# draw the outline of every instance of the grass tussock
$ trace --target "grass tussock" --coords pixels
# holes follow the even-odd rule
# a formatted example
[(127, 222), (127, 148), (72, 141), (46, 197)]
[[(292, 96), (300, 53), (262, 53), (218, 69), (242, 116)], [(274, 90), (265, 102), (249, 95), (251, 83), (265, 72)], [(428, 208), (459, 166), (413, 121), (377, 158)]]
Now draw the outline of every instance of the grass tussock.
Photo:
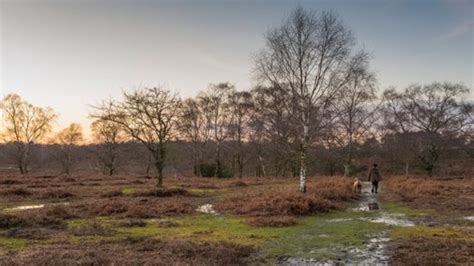
[(140, 219), (126, 219), (124, 220), (119, 222), (118, 225), (120, 227), (145, 227), (147, 224), (144, 220)]
[(19, 188), (14, 188), (1, 191), (0, 194), (8, 196), (23, 196), (21, 197), (29, 196), (33, 194), (30, 190), (24, 188), (18, 187)]
[(65, 190), (59, 189), (55, 190), (50, 190), (43, 193), (42, 193), (40, 198), (43, 199), (66, 199), (74, 197), (74, 194)]
[(133, 193), (133, 196), (144, 197), (164, 197), (183, 196), (187, 196), (191, 194), (185, 189), (183, 188), (158, 188), (160, 189), (156, 189), (144, 191), (140, 191)]
[(73, 235), (78, 236), (109, 236), (113, 234), (113, 230), (110, 229), (106, 227), (100, 223), (95, 221), (92, 221), (94, 222), (82, 224), (76, 228), (73, 229)]

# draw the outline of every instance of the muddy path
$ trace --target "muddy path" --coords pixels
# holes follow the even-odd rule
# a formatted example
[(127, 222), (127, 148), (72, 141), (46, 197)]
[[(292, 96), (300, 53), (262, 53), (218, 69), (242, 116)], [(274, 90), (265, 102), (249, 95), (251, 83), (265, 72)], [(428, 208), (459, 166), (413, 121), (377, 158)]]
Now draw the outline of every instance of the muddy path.
[[(327, 220), (328, 226), (334, 226), (334, 224), (340, 224), (340, 230), (333, 232), (334, 243), (329, 243), (325, 248), (317, 244), (318, 238), (314, 238), (314, 242), (317, 247), (302, 256), (282, 256), (277, 259), (277, 263), (285, 265), (360, 265), (387, 265), (390, 261), (390, 255), (386, 247), (390, 241), (389, 233), (392, 227), (406, 227), (415, 226), (414, 222), (410, 220), (401, 213), (394, 213), (385, 209), (377, 197), (384, 191), (379, 189), (379, 194), (371, 194), (371, 185), (368, 183), (364, 183), (362, 190), (362, 197), (356, 207), (352, 207), (334, 216)], [(358, 235), (362, 243), (357, 243), (357, 241), (348, 242), (344, 241), (345, 234), (338, 238), (336, 234), (342, 234), (345, 229), (349, 230), (355, 228), (355, 233), (362, 232)], [(380, 209), (374, 210), (369, 210), (369, 203), (376, 203)], [(309, 237), (306, 234), (301, 237)], [(325, 259), (326, 256), (333, 259)]]

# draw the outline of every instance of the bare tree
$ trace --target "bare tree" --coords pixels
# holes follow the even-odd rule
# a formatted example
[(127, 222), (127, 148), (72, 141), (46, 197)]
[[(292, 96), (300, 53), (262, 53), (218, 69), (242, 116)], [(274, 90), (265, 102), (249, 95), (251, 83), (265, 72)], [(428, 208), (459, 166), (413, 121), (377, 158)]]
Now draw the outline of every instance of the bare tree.
[(138, 89), (131, 93), (123, 92), (123, 101), (106, 103), (101, 106), (97, 107), (97, 111), (92, 117), (112, 122), (118, 124), (128, 136), (144, 145), (147, 150), (151, 153), (157, 173), (157, 186), (161, 187), (163, 183), (163, 170), (165, 166), (167, 151), (167, 143), (172, 139), (176, 132), (175, 131), (180, 103), (179, 97), (167, 90), (160, 87)]
[(313, 134), (325, 126), (325, 119), (336, 91), (345, 85), (348, 81), (346, 67), (354, 41), (351, 33), (334, 13), (324, 12), (319, 14), (297, 7), (281, 27), (275, 28), (266, 35), (266, 46), (256, 59), (256, 68), (257, 76), (262, 80), (272, 85), (288, 91), (291, 100), (287, 107), (294, 120), (298, 122), (300, 150), (300, 192), (306, 192), (306, 157), (308, 145), (312, 142)]
[(179, 123), (179, 130), (185, 139), (191, 141), (193, 150), (193, 171), (196, 176), (202, 176), (201, 170), (201, 166), (203, 162), (203, 152), (212, 135), (212, 119), (211, 112), (208, 112), (209, 108), (205, 105), (208, 103), (199, 99), (193, 99), (191, 98), (184, 101), (181, 109)]
[(125, 139), (122, 129), (120, 125), (114, 122), (107, 120), (98, 118), (91, 125), (91, 130), (92, 130), (94, 139), (98, 142), (99, 148), (97, 152), (97, 156), (103, 168), (103, 174), (107, 174), (111, 176), (116, 172), (116, 163), (118, 154), (118, 150), (119, 146)]
[(251, 93), (244, 91), (239, 92), (235, 91), (230, 94), (229, 99), (229, 110), (232, 116), (230, 127), (232, 136), (237, 144), (237, 148), (235, 152), (238, 168), (238, 175), (241, 179), (243, 175), (244, 162), (245, 158), (244, 159), (243, 142), (247, 139), (248, 135), (247, 131), (249, 120), (250, 112), (253, 106), (252, 97)]
[[(390, 89), (384, 92), (384, 103), (383, 114), (385, 125), (391, 132), (401, 134), (410, 134), (411, 137), (418, 136), (417, 141), (413, 142), (417, 145), (407, 145), (409, 149), (417, 155), (427, 173), (431, 176), (441, 153), (440, 147), (441, 139), (444, 136), (460, 134), (466, 130), (470, 130), (473, 122), (473, 109), (472, 104), (462, 102), (463, 96), (467, 94), (469, 89), (461, 84), (446, 83), (434, 83), (423, 86), (415, 85), (409, 86), (403, 93), (398, 93), (394, 89)], [(424, 134), (412, 134), (418, 132)]]
[(31, 145), (44, 139), (44, 138), (51, 130), (51, 123), (55, 120), (56, 115), (51, 108), (47, 108), (37, 107), (21, 99), (19, 95), (13, 94), (9, 94), (1, 101), (0, 106), (3, 112), (3, 118), (5, 126), (5, 130), (4, 134), (6, 141), (14, 143), (17, 150), (16, 157), (19, 169), (21, 174), (28, 174), (28, 166), (31, 149)]
[(333, 132), (335, 138), (346, 150), (346, 157), (344, 165), (344, 172), (347, 177), (353, 174), (354, 143), (362, 142), (372, 128), (377, 118), (376, 113), (377, 109), (374, 102), (376, 99), (376, 82), (374, 74), (369, 71), (369, 55), (362, 50), (354, 56), (349, 62), (348, 75), (350, 81), (337, 92), (337, 101), (333, 106), (337, 116), (335, 123), (335, 132)]
[(213, 137), (216, 144), (215, 159), (216, 163), (215, 172), (215, 177), (222, 177), (223, 167), (221, 157), (223, 143), (229, 136), (229, 127), (231, 119), (231, 114), (229, 111), (229, 97), (234, 90), (234, 87), (228, 83), (222, 83), (218, 84), (211, 84), (207, 91), (206, 91), (199, 96), (199, 100), (204, 107), (203, 112), (210, 114), (213, 131)]
[(260, 169), (264, 169), (263, 156), (264, 153), (263, 148), (265, 142), (268, 142), (265, 152), (267, 153), (267, 160), (272, 162), (275, 177), (276, 176), (285, 176), (291, 162), (291, 145), (290, 140), (294, 134), (294, 124), (290, 121), (288, 112), (285, 107), (286, 103), (289, 99), (287, 93), (281, 89), (273, 87), (258, 87), (251, 91), (253, 95), (254, 109), (252, 116), (250, 125), (251, 131), (251, 138), (259, 141), (259, 149), (257, 153), (259, 161)]
[(70, 175), (73, 166), (75, 161), (73, 154), (73, 148), (81, 142), (83, 141), (83, 137), (82, 126), (77, 123), (71, 123), (70, 125), (62, 130), (55, 135), (55, 140), (60, 146), (61, 154), (57, 157), (61, 163), (66, 174)]

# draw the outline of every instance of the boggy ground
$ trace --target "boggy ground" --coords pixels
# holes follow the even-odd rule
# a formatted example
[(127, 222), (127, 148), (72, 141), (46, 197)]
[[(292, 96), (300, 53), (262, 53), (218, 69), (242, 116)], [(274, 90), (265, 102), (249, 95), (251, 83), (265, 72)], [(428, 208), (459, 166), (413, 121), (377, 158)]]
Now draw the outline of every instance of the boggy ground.
[[(473, 262), (473, 221), (464, 218), (472, 215), (473, 179), (459, 181), (440, 180), (434, 185), (432, 180), (409, 177), (394, 177), (382, 183), (382, 192), (376, 199), (366, 194), (359, 196), (352, 192), (352, 178), (336, 177), (318, 177), (309, 179), (308, 194), (297, 193), (297, 179), (261, 178), (228, 179), (190, 178), (170, 178), (165, 180), (166, 188), (156, 189), (154, 179), (143, 176), (25, 176), (0, 176), (0, 264), (9, 265), (39, 264), (44, 265), (72, 264), (103, 265), (117, 264), (124, 265), (226, 265), (249, 264), (307, 264), (348, 262), (410, 264), (452, 264)], [(382, 207), (381, 211), (360, 211), (368, 200), (378, 200)], [(450, 212), (444, 213), (436, 200), (447, 199)], [(435, 193), (428, 189), (438, 190), (440, 186), (449, 188)], [(457, 190), (465, 196), (454, 200)], [(413, 193), (406, 186), (416, 189)]]

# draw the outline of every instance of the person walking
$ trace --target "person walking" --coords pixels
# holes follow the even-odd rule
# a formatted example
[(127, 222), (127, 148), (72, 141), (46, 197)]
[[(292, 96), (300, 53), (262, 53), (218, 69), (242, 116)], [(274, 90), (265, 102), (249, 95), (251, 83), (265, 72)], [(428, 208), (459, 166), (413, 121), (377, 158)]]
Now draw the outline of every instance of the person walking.
[(371, 182), (372, 182), (372, 187), (371, 192), (374, 193), (378, 193), (378, 185), (381, 180), (382, 180), (382, 176), (381, 176), (377, 167), (379, 166), (377, 164), (373, 164), (373, 167), (370, 169), (368, 177), (368, 181)]

